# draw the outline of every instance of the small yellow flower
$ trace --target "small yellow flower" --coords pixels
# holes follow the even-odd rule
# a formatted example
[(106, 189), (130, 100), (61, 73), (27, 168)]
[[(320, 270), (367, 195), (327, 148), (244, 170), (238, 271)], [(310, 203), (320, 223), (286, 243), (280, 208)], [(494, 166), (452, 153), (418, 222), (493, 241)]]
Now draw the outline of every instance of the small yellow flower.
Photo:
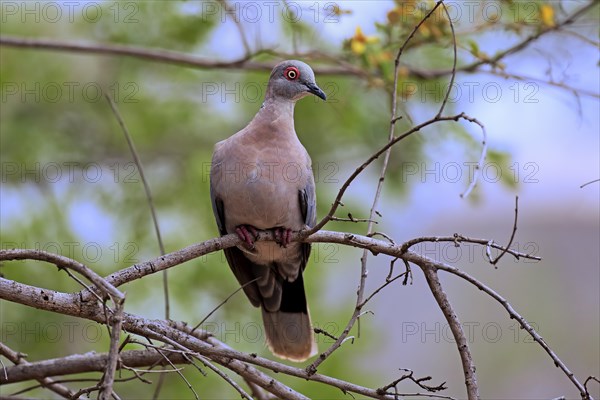
[(374, 36), (365, 36), (359, 26), (357, 26), (355, 31), (355, 35), (352, 37), (350, 45), (352, 52), (358, 55), (360, 55), (364, 53), (366, 49), (367, 43), (374, 43), (378, 41), (378, 37)]
[(554, 15), (554, 10), (551, 5), (547, 4), (543, 4), (540, 9), (540, 15), (542, 23), (545, 27), (553, 27), (555, 26)]
[(366, 44), (363, 42), (353, 39), (351, 41), (351, 51), (355, 54), (360, 55), (364, 53), (366, 49)]

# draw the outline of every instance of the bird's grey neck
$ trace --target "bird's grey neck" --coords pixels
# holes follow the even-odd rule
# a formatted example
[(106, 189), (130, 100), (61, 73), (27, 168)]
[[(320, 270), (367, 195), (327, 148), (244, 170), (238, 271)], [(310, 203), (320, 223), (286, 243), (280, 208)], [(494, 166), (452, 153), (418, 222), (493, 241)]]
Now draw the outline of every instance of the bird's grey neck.
[(295, 101), (281, 99), (267, 96), (264, 101), (258, 113), (261, 117), (271, 121), (288, 121), (293, 125), (293, 118), (295, 103)]

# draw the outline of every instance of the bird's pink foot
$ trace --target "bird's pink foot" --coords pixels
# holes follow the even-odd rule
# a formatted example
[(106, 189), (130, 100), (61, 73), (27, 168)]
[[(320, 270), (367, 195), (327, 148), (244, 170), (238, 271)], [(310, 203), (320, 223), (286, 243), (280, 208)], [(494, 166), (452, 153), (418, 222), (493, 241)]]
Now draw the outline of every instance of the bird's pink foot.
[(254, 248), (254, 242), (258, 235), (257, 229), (250, 225), (241, 225), (236, 228), (236, 233), (241, 240), (248, 245), (249, 248), (252, 249)]
[(279, 243), (281, 247), (286, 248), (291, 242), (291, 240), (292, 230), (287, 228), (279, 227), (274, 229), (275, 239), (277, 243)]

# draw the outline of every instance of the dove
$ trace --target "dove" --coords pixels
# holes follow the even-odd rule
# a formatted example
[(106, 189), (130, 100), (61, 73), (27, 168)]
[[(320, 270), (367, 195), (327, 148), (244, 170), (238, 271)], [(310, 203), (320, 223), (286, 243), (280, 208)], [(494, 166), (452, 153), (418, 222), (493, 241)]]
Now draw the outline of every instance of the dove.
[[(317, 351), (304, 285), (303, 274), (311, 252), (310, 243), (291, 242), (291, 232), (313, 227), (316, 223), (316, 196), (310, 156), (296, 135), (294, 124), (294, 108), (297, 101), (312, 94), (326, 101), (326, 96), (316, 83), (314, 74), (310, 66), (298, 60), (287, 60), (277, 64), (271, 72), (264, 101), (257, 113), (245, 128), (215, 145), (210, 172), (210, 191), (213, 210), (220, 235), (237, 234), (243, 244), (224, 250), (227, 262), (252, 305), (261, 309), (267, 345), (273, 354), (281, 358), (299, 362), (314, 356)], [(259, 230), (272, 230), (277, 241), (255, 241)]]

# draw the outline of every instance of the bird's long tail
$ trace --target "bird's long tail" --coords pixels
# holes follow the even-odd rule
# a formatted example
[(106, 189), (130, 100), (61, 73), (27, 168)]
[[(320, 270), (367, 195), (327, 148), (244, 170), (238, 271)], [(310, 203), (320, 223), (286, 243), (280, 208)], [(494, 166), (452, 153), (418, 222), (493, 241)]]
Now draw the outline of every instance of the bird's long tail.
[(267, 342), (268, 347), (276, 356), (298, 362), (306, 360), (317, 353), (317, 348), (311, 324), (310, 315), (305, 296), (302, 272), (294, 282), (282, 282), (282, 297), (280, 310), (274, 312), (270, 312), (261, 307)]

